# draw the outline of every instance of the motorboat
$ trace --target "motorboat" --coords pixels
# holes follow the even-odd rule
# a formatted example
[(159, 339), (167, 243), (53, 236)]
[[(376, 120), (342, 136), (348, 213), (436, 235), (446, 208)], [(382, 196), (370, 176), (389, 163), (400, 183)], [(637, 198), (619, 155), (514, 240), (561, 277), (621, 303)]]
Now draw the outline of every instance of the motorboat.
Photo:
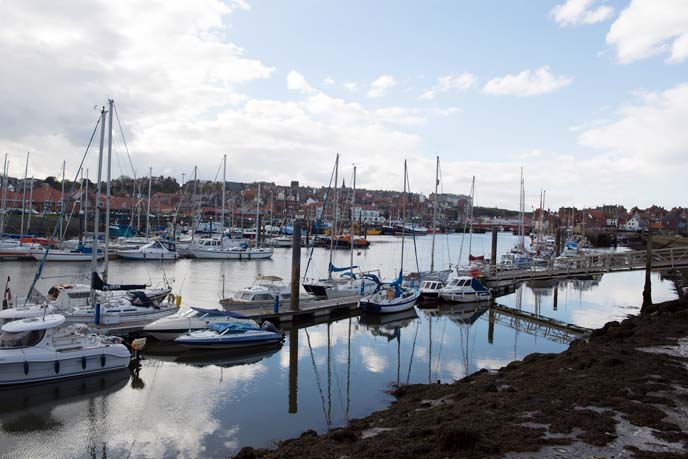
[(0, 259), (32, 259), (32, 251), (41, 249), (41, 245), (33, 243), (24, 243), (19, 240), (13, 239), (11, 240), (6, 240), (0, 241)]
[(64, 313), (67, 321), (73, 323), (88, 323), (86, 324), (99, 323), (105, 325), (128, 324), (128, 325), (139, 324), (147, 324), (164, 317), (169, 316), (178, 312), (179, 308), (176, 304), (170, 301), (166, 301), (156, 304), (148, 299), (140, 291), (135, 300), (131, 301), (124, 298), (112, 299), (100, 304), (74, 308), (70, 311)]
[(464, 303), (488, 301), (492, 299), (492, 294), (489, 289), (482, 285), (478, 279), (468, 276), (459, 276), (450, 280), (445, 287), (441, 289), (439, 294), (442, 299), (449, 302)]
[(143, 327), (143, 332), (161, 341), (166, 341), (173, 340), (184, 333), (192, 331), (204, 330), (214, 323), (233, 323), (249, 325), (255, 328), (259, 328), (258, 324), (254, 321), (240, 314), (234, 312), (217, 309), (205, 309), (194, 307), (188, 309), (180, 310), (176, 314), (159, 319)]
[(124, 369), (129, 365), (131, 354), (120, 338), (103, 336), (87, 332), (83, 325), (65, 325), (65, 317), (58, 314), (49, 314), (44, 317), (34, 317), (6, 323), (1, 327), (0, 342), (0, 386), (27, 384), (82, 376)]
[(156, 261), (163, 260), (172, 260), (176, 259), (178, 255), (176, 251), (174, 242), (163, 240), (157, 240), (134, 249), (126, 250), (117, 250), (116, 254), (121, 258), (127, 260), (152, 260)]
[[(237, 290), (233, 297), (220, 299), (220, 303), (226, 310), (237, 310), (253, 308), (270, 307), (274, 305), (277, 298), (280, 304), (291, 302), (291, 287), (283, 282), (282, 277), (274, 276), (258, 275), (253, 285)], [(302, 302), (312, 301), (316, 298), (310, 294), (300, 296), (299, 301)]]
[(176, 338), (175, 342), (180, 345), (188, 348), (209, 349), (230, 349), (272, 345), (279, 343), (284, 339), (284, 335), (276, 329), (272, 323), (265, 321), (258, 329), (252, 326), (230, 322), (210, 324), (206, 330), (193, 331), (182, 335)]
[(430, 279), (422, 281), (420, 288), (420, 297), (423, 299), (438, 299), (440, 291), (444, 287), (444, 283), (438, 279)]
[(287, 236), (279, 236), (273, 238), (269, 240), (270, 245), (274, 247), (281, 248), (285, 248), (292, 247), (293, 243), (293, 237)]

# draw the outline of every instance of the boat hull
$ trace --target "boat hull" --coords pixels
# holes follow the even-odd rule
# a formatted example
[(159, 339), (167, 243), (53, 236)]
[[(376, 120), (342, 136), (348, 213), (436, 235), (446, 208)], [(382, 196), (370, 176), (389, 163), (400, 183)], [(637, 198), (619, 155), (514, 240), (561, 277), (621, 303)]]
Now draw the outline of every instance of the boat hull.
[(117, 251), (117, 255), (122, 259), (127, 260), (143, 260), (150, 261), (171, 260), (175, 260), (177, 257), (177, 253), (172, 252), (162, 253), (147, 253), (134, 250), (130, 251)]
[(265, 249), (258, 251), (234, 251), (212, 250), (190, 249), (194, 257), (202, 259), (220, 259), (243, 260), (266, 259), (271, 258), (274, 251)]
[(33, 356), (29, 354), (17, 359), (0, 359), (0, 386), (4, 387), (38, 383), (79, 377), (120, 370), (128, 367), (131, 358), (129, 353), (123, 345), (120, 350), (113, 346), (112, 348), (98, 348), (83, 350), (76, 357), (64, 357), (69, 352), (52, 352), (52, 358), (42, 355)]
[(419, 297), (419, 293), (415, 293), (414, 295), (402, 301), (391, 303), (378, 302), (372, 301), (366, 298), (359, 299), (359, 308), (367, 312), (379, 314), (383, 314), (396, 313), (413, 309)]
[(474, 303), (488, 301), (492, 300), (492, 296), (490, 292), (459, 292), (455, 293), (441, 293), (440, 298), (447, 302), (456, 303)]
[(237, 339), (229, 340), (221, 338), (199, 339), (186, 339), (181, 337), (176, 339), (175, 342), (183, 347), (197, 349), (236, 349), (263, 346), (274, 345), (281, 342), (284, 338), (280, 335), (276, 333), (274, 337), (266, 338), (252, 338), (240, 340)]

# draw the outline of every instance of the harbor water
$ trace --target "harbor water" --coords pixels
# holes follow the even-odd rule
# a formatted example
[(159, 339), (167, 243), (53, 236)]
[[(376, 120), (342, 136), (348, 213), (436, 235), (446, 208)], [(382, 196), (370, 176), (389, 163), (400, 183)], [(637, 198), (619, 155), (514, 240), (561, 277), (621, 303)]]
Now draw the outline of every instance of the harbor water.
[[(0, 390), (0, 457), (14, 458), (115, 457), (193, 457), (227, 458), (244, 446), (267, 447), (310, 429), (322, 432), (387, 406), (392, 399), (388, 392), (394, 384), (450, 382), (482, 368), (495, 369), (533, 352), (560, 352), (573, 336), (504, 312), (489, 311), (481, 305), (438, 306), (390, 316), (321, 318), (319, 323), (301, 324), (286, 332), (284, 346), (237, 354), (220, 351), (191, 352), (149, 341), (139, 371), (118, 373), (20, 389)], [(495, 302), (590, 329), (638, 313), (645, 273), (638, 271), (523, 286)], [(173, 281), (173, 291), (182, 295), (183, 306), (217, 307), (219, 298), (234, 289), (250, 285), (258, 274), (290, 277), (291, 249), (276, 249), (272, 259), (251, 261), (179, 260), (175, 262), (110, 262), (111, 282), (146, 282), (155, 285)], [(383, 277), (392, 278), (400, 267), (400, 237), (371, 237), (371, 248), (354, 252), (354, 263), (365, 270), (378, 270)], [(32, 262), (0, 262), (0, 280), (11, 277), (10, 285), (15, 296), (25, 295), (38, 265)], [(58, 278), (53, 276), (88, 274), (89, 264), (48, 263), (37, 286), (44, 294), (52, 284), (78, 281), (86, 284), (88, 279)], [(430, 268), (431, 235), (406, 240), (404, 272)], [(436, 237), (435, 267), (443, 270), (459, 260), (462, 234)], [(314, 248), (308, 276), (314, 278), (326, 277), (329, 251)], [(673, 285), (653, 272), (653, 299), (657, 302), (674, 298)], [(490, 234), (472, 236), (470, 254), (489, 257)], [(501, 232), (497, 251), (502, 254), (515, 244), (517, 237)], [(336, 251), (333, 264), (348, 267), (350, 252)], [(467, 235), (460, 256), (464, 261), (469, 255)], [(305, 271), (310, 250), (304, 248), (301, 271)]]

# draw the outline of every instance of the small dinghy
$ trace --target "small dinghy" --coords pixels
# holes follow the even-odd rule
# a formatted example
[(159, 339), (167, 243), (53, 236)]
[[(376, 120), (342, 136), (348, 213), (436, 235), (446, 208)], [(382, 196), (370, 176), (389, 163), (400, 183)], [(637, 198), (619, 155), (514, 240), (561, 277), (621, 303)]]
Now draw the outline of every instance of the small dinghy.
[(231, 322), (210, 324), (206, 330), (195, 331), (184, 334), (175, 339), (176, 343), (188, 348), (223, 349), (228, 349), (243, 348), (280, 343), (283, 339), (283, 335), (271, 322), (265, 321), (259, 328), (250, 324)]

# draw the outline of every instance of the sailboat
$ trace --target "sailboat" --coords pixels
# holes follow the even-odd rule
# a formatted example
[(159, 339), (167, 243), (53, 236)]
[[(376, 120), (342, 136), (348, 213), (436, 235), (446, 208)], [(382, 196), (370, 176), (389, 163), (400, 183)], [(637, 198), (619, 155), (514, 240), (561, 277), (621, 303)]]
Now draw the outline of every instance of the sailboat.
[[(402, 287), (403, 277), (404, 250), (405, 240), (405, 232), (402, 228), (401, 255), (400, 271), (397, 278), (394, 282), (387, 284), (379, 284), (372, 295), (362, 297), (359, 301), (358, 306), (366, 312), (381, 313), (395, 313), (412, 309), (420, 296), (419, 290)], [(404, 201), (404, 215), (406, 210), (407, 194), (407, 164), (404, 160), (404, 185), (403, 189)]]
[[(260, 229), (257, 227), (254, 247), (250, 247), (246, 242), (242, 242), (238, 245), (230, 247), (226, 246), (224, 231), (221, 234), (221, 239), (219, 244), (213, 243), (213, 240), (207, 241), (201, 241), (197, 244), (192, 244), (189, 249), (194, 257), (205, 259), (226, 259), (247, 260), (264, 259), (271, 258), (274, 252), (272, 248), (259, 247), (258, 242)], [(225, 220), (225, 203), (226, 181), (226, 154), (223, 158), (222, 206), (221, 221), (221, 228), (224, 228)], [(259, 222), (260, 212), (260, 182), (258, 188), (256, 214), (256, 222)]]
[[(344, 240), (342, 245), (350, 250), (350, 266), (344, 267), (338, 267), (333, 264), (333, 252), (337, 245), (337, 240), (333, 235), (329, 240), (330, 251), (329, 255), (328, 278), (311, 281), (305, 281), (308, 267), (304, 276), (303, 288), (310, 294), (323, 299), (331, 299), (365, 295), (373, 292), (379, 283), (378, 275), (370, 273), (354, 273), (354, 269), (359, 268), (353, 264), (353, 257), (354, 249), (359, 247), (355, 242), (363, 239), (355, 239), (351, 233), (351, 237)], [(337, 153), (334, 170), (334, 179), (333, 218), (332, 235), (336, 234), (337, 229), (338, 203), (337, 186), (339, 167), (339, 155)], [(356, 167), (354, 165), (354, 176), (352, 192), (352, 208), (355, 201)], [(333, 278), (333, 273), (342, 273), (340, 278)], [(319, 219), (321, 221), (325, 206), (323, 205)], [(327, 200), (327, 194), (324, 199)]]

